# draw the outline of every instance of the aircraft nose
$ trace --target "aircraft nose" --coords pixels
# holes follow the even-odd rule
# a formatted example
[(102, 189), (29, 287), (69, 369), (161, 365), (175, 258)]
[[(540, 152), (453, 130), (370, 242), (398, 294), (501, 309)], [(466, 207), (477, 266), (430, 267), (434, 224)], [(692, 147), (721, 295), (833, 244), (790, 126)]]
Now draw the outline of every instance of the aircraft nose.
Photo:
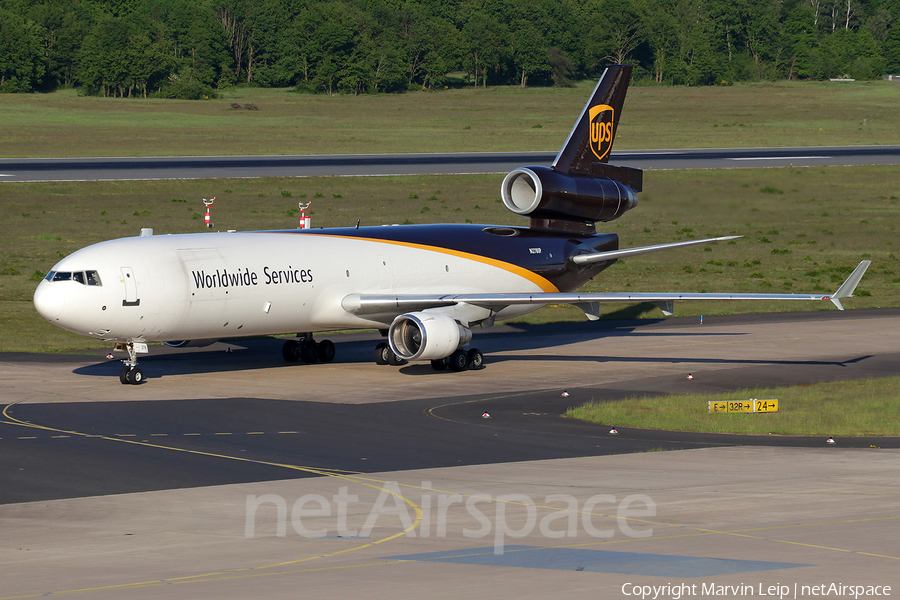
[(43, 318), (55, 323), (62, 312), (65, 301), (64, 294), (58, 290), (54, 289), (50, 283), (46, 281), (42, 281), (35, 291), (33, 302), (37, 311)]

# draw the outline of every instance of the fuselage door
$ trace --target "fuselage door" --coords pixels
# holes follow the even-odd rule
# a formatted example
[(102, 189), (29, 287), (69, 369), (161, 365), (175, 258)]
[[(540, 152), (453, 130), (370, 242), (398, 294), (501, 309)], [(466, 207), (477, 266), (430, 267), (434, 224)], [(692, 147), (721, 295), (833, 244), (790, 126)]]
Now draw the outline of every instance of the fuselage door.
[(138, 297), (136, 278), (134, 276), (133, 269), (130, 267), (122, 267), (121, 270), (122, 279), (125, 290), (125, 298), (122, 303), (123, 306), (140, 306), (140, 301)]

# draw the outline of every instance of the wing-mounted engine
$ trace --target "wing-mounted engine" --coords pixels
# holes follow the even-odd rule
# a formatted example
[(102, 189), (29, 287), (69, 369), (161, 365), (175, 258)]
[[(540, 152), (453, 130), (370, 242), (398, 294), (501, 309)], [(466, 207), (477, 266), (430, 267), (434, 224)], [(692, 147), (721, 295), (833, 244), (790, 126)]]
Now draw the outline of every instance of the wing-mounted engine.
[(399, 357), (405, 360), (423, 359), (428, 360), (438, 360), (446, 357), (471, 340), (472, 334), (470, 330), (460, 324), (453, 318), (444, 314), (427, 312), (415, 312), (396, 316), (389, 329), (388, 340), (391, 349)]
[[(501, 188), (501, 197), (506, 207), (517, 214), (531, 217), (531, 228), (575, 230), (594, 233), (594, 222), (614, 220), (637, 205), (637, 192), (640, 188), (640, 181), (637, 190), (612, 177), (598, 177), (563, 173), (548, 167), (531, 166), (514, 169), (504, 178)], [(618, 171), (623, 179), (639, 179), (640, 170), (605, 165), (612, 173)], [(628, 171), (637, 171), (638, 175), (633, 175)]]

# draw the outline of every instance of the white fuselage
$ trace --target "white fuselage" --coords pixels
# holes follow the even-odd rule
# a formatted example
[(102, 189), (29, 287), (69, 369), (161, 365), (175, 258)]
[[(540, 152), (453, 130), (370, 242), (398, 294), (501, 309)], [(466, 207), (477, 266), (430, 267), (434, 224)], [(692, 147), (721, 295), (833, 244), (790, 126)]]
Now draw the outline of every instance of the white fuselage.
[[(97, 272), (99, 284), (87, 285), (73, 277), (49, 277), (39, 284), (34, 299), (38, 312), (51, 323), (80, 334), (111, 341), (157, 341), (207, 339), (358, 328), (384, 328), (391, 323), (358, 316), (344, 310), (340, 302), (349, 294), (434, 294), (556, 291), (547, 280), (515, 265), (461, 252), (419, 244), (310, 233), (268, 232), (164, 235), (126, 238), (99, 243), (73, 253), (54, 266), (51, 274)], [(506, 318), (534, 310), (540, 306), (516, 306), (503, 310), (497, 318)]]

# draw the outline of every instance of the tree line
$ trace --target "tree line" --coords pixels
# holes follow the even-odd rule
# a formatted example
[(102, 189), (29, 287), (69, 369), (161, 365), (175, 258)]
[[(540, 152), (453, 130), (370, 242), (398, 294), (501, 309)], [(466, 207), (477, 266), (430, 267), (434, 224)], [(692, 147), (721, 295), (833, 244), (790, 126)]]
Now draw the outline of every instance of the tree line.
[(144, 96), (200, 98), (237, 84), (296, 88), (321, 93), (373, 93), (438, 88), (453, 85), (567, 85), (574, 79), (598, 76), (609, 62), (634, 63), (636, 78), (660, 84), (709, 85), (749, 80), (852, 78), (869, 79), (900, 70), (900, 0), (0, 0), (0, 92), (48, 91), (62, 87), (78, 87), (83, 93), (119, 97)]

